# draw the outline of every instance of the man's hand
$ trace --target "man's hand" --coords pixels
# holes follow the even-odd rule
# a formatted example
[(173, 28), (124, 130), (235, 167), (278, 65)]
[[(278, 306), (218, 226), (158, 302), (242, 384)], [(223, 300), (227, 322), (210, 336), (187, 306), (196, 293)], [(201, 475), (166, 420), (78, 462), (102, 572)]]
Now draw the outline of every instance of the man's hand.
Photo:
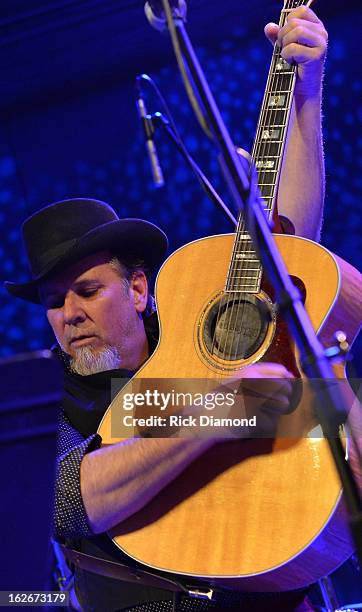
[(309, 7), (301, 6), (291, 11), (288, 16), (286, 24), (281, 28), (276, 24), (270, 23), (265, 26), (265, 34), (272, 44), (276, 43), (282, 48), (281, 55), (288, 63), (294, 62), (298, 64), (298, 76), (295, 95), (312, 96), (320, 93), (323, 73), (323, 67), (327, 49), (328, 35), (323, 24)]
[(293, 392), (292, 381), (295, 377), (284, 366), (279, 364), (266, 362), (261, 362), (248, 367), (241, 372), (241, 382), (240, 389), (244, 396), (244, 400), (247, 408), (251, 411), (264, 410), (278, 415), (290, 412), (290, 400)]
[[(251, 365), (240, 371), (239, 376), (233, 381), (239, 384), (239, 393), (246, 419), (256, 415), (256, 428), (248, 431), (245, 437), (274, 436), (277, 428), (279, 417), (290, 412), (294, 409), (292, 405), (293, 385), (294, 376), (282, 365), (275, 363), (262, 362)], [(244, 437), (243, 432), (234, 429), (232, 433), (238, 437)]]
[[(202, 438), (217, 438), (221, 441), (226, 438), (274, 437), (280, 416), (290, 413), (295, 407), (292, 403), (294, 376), (283, 365), (265, 362), (266, 363), (257, 363), (237, 372), (232, 378), (226, 379), (216, 387), (212, 389), (212, 393), (226, 397), (234, 394), (234, 401), (231, 406), (230, 401), (215, 404), (212, 409), (206, 410), (204, 406), (191, 405), (183, 408), (180, 414), (184, 420), (185, 425), (178, 427), (171, 437)], [(233, 420), (237, 425), (224, 426), (219, 428), (210, 424), (197, 425), (197, 420), (201, 417), (211, 417), (215, 420), (224, 419)], [(187, 418), (196, 418), (196, 423), (188, 427)], [(240, 419), (249, 421), (250, 427), (246, 424), (239, 426)], [(255, 424), (250, 423), (254, 418)]]

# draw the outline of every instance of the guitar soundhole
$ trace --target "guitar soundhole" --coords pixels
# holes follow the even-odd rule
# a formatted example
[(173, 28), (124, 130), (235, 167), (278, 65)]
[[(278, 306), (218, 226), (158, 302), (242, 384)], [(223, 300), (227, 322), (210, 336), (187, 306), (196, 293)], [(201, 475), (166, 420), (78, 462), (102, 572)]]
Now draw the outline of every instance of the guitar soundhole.
[(213, 304), (207, 314), (203, 330), (203, 339), (209, 354), (228, 361), (235, 361), (249, 358), (258, 351), (266, 337), (271, 316), (270, 305), (251, 294), (234, 296), (225, 294)]

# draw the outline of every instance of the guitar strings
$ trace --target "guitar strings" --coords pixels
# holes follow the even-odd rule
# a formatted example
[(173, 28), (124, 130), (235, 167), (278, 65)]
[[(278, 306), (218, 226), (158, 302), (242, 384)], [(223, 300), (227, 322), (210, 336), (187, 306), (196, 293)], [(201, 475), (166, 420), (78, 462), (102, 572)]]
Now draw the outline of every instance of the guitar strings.
[[(264, 126), (269, 125), (273, 114), (269, 109), (268, 105), (268, 101), (273, 92), (280, 89), (278, 82), (278, 76), (275, 69), (278, 55), (277, 50), (274, 50), (271, 65), (268, 76), (266, 91), (264, 96), (258, 124), (252, 156), (254, 162), (260, 157), (261, 161), (266, 160), (270, 157), (271, 148), (270, 139), (263, 141), (262, 137)], [(240, 289), (244, 289), (245, 294), (251, 292), (245, 290), (249, 283), (251, 288), (254, 283), (256, 294), (260, 288), (261, 274), (262, 270), (260, 261), (257, 257), (255, 249), (250, 237), (248, 243), (247, 257), (243, 258), (241, 267), (244, 272), (244, 278), (239, 278)], [(239, 328), (244, 328), (245, 324), (245, 312), (247, 300), (244, 299)], [(265, 182), (266, 171), (261, 167), (258, 173), (258, 183), (259, 185)], [(270, 213), (268, 204), (265, 209)], [(252, 265), (252, 261), (257, 261), (256, 265)], [(259, 154), (263, 150), (264, 156)], [(268, 203), (272, 201), (269, 198)], [(244, 228), (245, 226), (245, 218), (244, 220)]]
[[(242, 311), (240, 317), (240, 300), (239, 295), (244, 288), (244, 294), (246, 287), (241, 286), (249, 283), (249, 277), (254, 278), (248, 273), (252, 271), (251, 266), (251, 255), (255, 255), (251, 242), (251, 239), (246, 230), (244, 216), (240, 212), (238, 223), (237, 232), (231, 266), (229, 271), (228, 284), (232, 284), (232, 289), (237, 289), (237, 291), (232, 291), (220, 300), (218, 314), (213, 341), (212, 352), (213, 353), (216, 335), (223, 336), (224, 342), (222, 353), (225, 359), (232, 359), (232, 347), (234, 343), (234, 359), (236, 359), (242, 337), (242, 333), (235, 334), (237, 327), (241, 330), (243, 326), (246, 300), (242, 300)], [(227, 331), (222, 332), (220, 328), (224, 328), (225, 318), (227, 322)], [(254, 280), (260, 275), (260, 261), (257, 267), (257, 274)], [(223, 319), (221, 327), (220, 325), (220, 312), (223, 311)], [(261, 118), (265, 110), (265, 99), (261, 112)], [(232, 330), (232, 337), (231, 341), (228, 339)], [(226, 350), (229, 341), (229, 355)], [(270, 86), (266, 88), (270, 91), (272, 89)], [(241, 273), (236, 276), (235, 272)], [(262, 121), (258, 123), (262, 126)], [(245, 256), (249, 253), (249, 257)]]
[[(246, 300), (241, 301), (239, 294), (252, 292), (246, 290), (245, 284), (252, 286), (253, 275), (249, 272), (257, 271), (254, 280), (259, 285), (261, 276), (261, 265), (252, 246), (251, 238), (246, 231), (244, 215), (241, 211), (239, 215), (235, 240), (225, 293), (219, 301), (218, 311), (213, 336), (211, 354), (213, 354), (217, 335), (224, 340), (224, 346), (218, 345), (219, 352), (224, 359), (237, 359), (242, 337), (241, 331), (244, 323)], [(282, 70), (276, 70), (277, 62), (282, 60), (280, 50), (275, 49), (272, 60), (272, 64), (267, 83), (268, 96), (264, 97), (255, 143), (255, 152), (252, 153), (254, 162), (264, 146), (264, 158), (275, 159), (277, 166), (280, 162), (282, 145), (285, 140), (286, 122), (292, 90), (292, 78)], [(278, 123), (279, 134), (276, 148), (272, 138), (267, 138), (265, 143), (261, 137), (263, 126), (268, 125), (274, 125), (276, 121), (270, 122), (274, 112), (276, 118), (282, 114), (283, 120)], [(280, 171), (279, 167), (277, 172), (273, 167), (274, 178), (272, 188), (268, 190), (265, 210), (270, 219), (273, 210), (276, 188), (276, 176)], [(282, 91), (285, 97), (282, 110), (277, 107), (268, 106), (268, 100), (275, 91)], [(267, 185), (264, 181), (270, 169), (261, 167), (258, 174), (260, 186)], [(287, 1), (281, 14), (279, 25), (283, 26), (286, 21), (286, 10), (290, 9), (289, 0)], [(259, 262), (255, 269), (251, 265), (252, 261)], [(227, 330), (222, 332), (227, 321)], [(276, 155), (272, 156), (273, 147)], [(232, 349), (234, 345), (234, 354), (232, 357)], [(231, 331), (232, 335), (231, 341), (229, 337)], [(227, 354), (227, 345), (230, 349)], [(223, 319), (220, 324), (221, 314)], [(241, 273), (237, 276), (235, 272)]]
[[(248, 301), (245, 297), (252, 292), (257, 294), (259, 288), (261, 273), (261, 263), (256, 257), (256, 253), (251, 238), (246, 229), (245, 218), (243, 215), (242, 224), (242, 231), (243, 237), (249, 237), (242, 241), (241, 255), (238, 266), (234, 266), (234, 271), (239, 273), (236, 277), (234, 274), (234, 282), (238, 287), (240, 294), (240, 298), (236, 297), (232, 304), (230, 316), (230, 324), (233, 320), (234, 353), (233, 357), (236, 359), (239, 351), (241, 350), (244, 358), (246, 351), (246, 345), (242, 331), (245, 327), (245, 322), (246, 318), (245, 313)], [(265, 124), (265, 111), (267, 107), (268, 94), (274, 90), (273, 83), (275, 80), (273, 66), (274, 68), (274, 53), (268, 77), (267, 88), (267, 93), (264, 97), (258, 125), (257, 134), (255, 139), (256, 145), (256, 149), (261, 149), (263, 144), (266, 150), (265, 155), (267, 158), (268, 154), (269, 143), (263, 143), (260, 137), (263, 124)], [(259, 184), (264, 174), (263, 168), (261, 167)], [(231, 349), (233, 342), (229, 342), (231, 360)], [(253, 260), (257, 262), (256, 266), (252, 265)], [(257, 155), (253, 154), (253, 160), (255, 161)], [(256, 290), (252, 291), (253, 283)], [(244, 299), (241, 297), (244, 293)], [(236, 329), (239, 329), (236, 335)]]
[[(265, 211), (270, 220), (275, 208), (274, 204), (277, 190), (283, 151), (285, 145), (288, 126), (288, 117), (291, 107), (295, 81), (296, 67), (291, 66), (285, 71), (282, 65), (278, 71), (278, 62), (283, 62), (281, 55), (281, 49), (275, 47), (272, 61), (270, 82), (267, 87), (269, 94), (264, 100), (253, 154), (253, 160), (257, 161), (258, 157), (266, 163), (260, 169), (258, 181), (262, 195), (265, 199)], [(282, 11), (279, 24), (281, 28), (286, 23), (288, 11), (291, 7), (288, 2)], [(269, 126), (270, 131), (265, 142), (262, 136), (264, 126)], [(282, 108), (278, 108), (278, 95), (283, 95)], [(275, 160), (271, 169), (267, 167), (267, 161)], [(276, 96), (274, 107), (270, 102), (272, 94)], [(275, 125), (279, 126), (275, 138)], [(267, 178), (269, 171), (272, 178)]]
[[(266, 162), (275, 160), (271, 169), (262, 166), (258, 175), (258, 184), (262, 186), (267, 184), (265, 180), (269, 171), (273, 178), (267, 180), (271, 188), (264, 191), (266, 213), (270, 220), (275, 207), (274, 206), (280, 173), (280, 167), (285, 144), (288, 126), (287, 121), (291, 109), (296, 73), (296, 66), (289, 66), (286, 72), (282, 67), (278, 70), (277, 62), (283, 62), (280, 49), (276, 47), (273, 55), (271, 69), (267, 86), (269, 97), (265, 96), (263, 102), (260, 121), (259, 121), (253, 156), (254, 162), (259, 157)], [(286, 24), (288, 11), (304, 3), (295, 1), (290, 4), (287, 0), (280, 17), (279, 26), (282, 27)], [(276, 139), (272, 130), (264, 142), (262, 136), (264, 125), (269, 126), (278, 125)], [(268, 103), (272, 94), (284, 96), (281, 110), (278, 106), (277, 97), (275, 107)], [(260, 261), (258, 264), (259, 269), (254, 281), (259, 285), (262, 270)], [(248, 261), (244, 271), (247, 277), (251, 276), (249, 272), (251, 268), (251, 261)], [(244, 308), (243, 306), (239, 329), (243, 327), (244, 321)], [(246, 259), (242, 259), (242, 263), (246, 263)], [(254, 252), (250, 249), (250, 256)], [(236, 353), (239, 342), (235, 348)], [(310, 0), (305, 4), (310, 5)]]
[[(254, 162), (260, 155), (260, 151), (264, 148), (264, 156), (265, 161), (275, 158), (277, 166), (281, 156), (281, 151), (284, 139), (284, 134), (286, 122), (286, 116), (289, 106), (291, 89), (288, 77), (291, 76), (282, 70), (277, 72), (277, 62), (281, 60), (280, 50), (276, 49), (273, 55), (272, 63), (267, 85), (267, 91), (269, 91), (269, 96), (276, 92), (283, 91), (285, 98), (283, 106), (283, 120), (277, 123), (283, 124), (284, 128), (281, 128), (277, 143), (273, 142), (274, 138), (269, 136), (265, 143), (261, 137), (264, 125), (275, 124), (271, 120), (274, 110), (276, 117), (278, 110), (281, 115), (280, 109), (271, 107), (268, 107), (268, 96), (264, 97), (261, 113), (261, 118), (258, 124), (257, 135), (255, 141), (255, 153), (253, 156)], [(248, 283), (248, 277), (253, 278), (251, 272), (257, 270), (254, 280), (256, 284), (260, 281), (261, 265), (259, 261), (256, 268), (251, 266), (251, 255), (255, 255), (255, 259), (257, 262), (255, 250), (250, 248), (248, 252), (250, 256), (248, 259), (241, 258), (241, 263), (244, 270), (244, 282)], [(273, 208), (273, 204), (276, 188), (276, 176), (279, 171), (274, 169), (273, 190), (269, 190), (269, 196), (266, 202), (266, 207), (265, 209), (270, 219)], [(237, 301), (237, 314), (234, 318), (234, 333), (236, 329), (235, 325), (238, 325), (239, 329), (243, 327), (246, 299), (242, 308), (241, 319), (238, 324), (240, 305)], [(267, 174), (262, 166), (259, 175), (259, 184), (263, 184)], [(235, 341), (235, 350), (234, 359), (236, 359), (241, 337), (239, 333), (239, 339), (237, 343)], [(286, 20), (286, 13), (282, 12), (279, 25), (282, 27)], [(240, 276), (239, 282), (241, 290), (242, 280)], [(230, 316), (233, 317), (233, 310)], [(242, 242), (245, 246), (246, 241)], [(288, 4), (285, 8), (289, 8)]]

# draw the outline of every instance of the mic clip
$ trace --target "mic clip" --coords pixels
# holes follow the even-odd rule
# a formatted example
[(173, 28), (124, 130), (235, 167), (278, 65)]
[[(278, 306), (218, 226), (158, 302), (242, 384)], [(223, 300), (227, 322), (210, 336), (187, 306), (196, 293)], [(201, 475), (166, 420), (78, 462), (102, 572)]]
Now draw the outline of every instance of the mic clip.
[(152, 114), (147, 114), (141, 118), (145, 136), (146, 140), (153, 140), (154, 135), (156, 130), (157, 124), (169, 125), (169, 121), (159, 112), (156, 112)]
[[(164, 11), (162, 0), (148, 0), (144, 7), (145, 15), (151, 26), (161, 32), (167, 30), (167, 20)], [(185, 0), (171, 0), (170, 3), (171, 10), (174, 18), (179, 19), (185, 23), (186, 23), (187, 7)]]

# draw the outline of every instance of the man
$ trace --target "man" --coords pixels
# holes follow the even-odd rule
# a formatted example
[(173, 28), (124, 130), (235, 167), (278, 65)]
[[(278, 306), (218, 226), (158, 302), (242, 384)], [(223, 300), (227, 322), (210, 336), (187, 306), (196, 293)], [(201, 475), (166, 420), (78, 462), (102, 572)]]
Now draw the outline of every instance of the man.
[[(58, 535), (79, 550), (99, 557), (130, 563), (113, 546), (104, 532), (141, 509), (199, 455), (215, 444), (215, 440), (163, 439), (135, 439), (106, 448), (100, 448), (101, 439), (95, 432), (110, 401), (110, 379), (128, 377), (143, 364), (158, 342), (148, 290), (148, 277), (157, 270), (166, 252), (167, 241), (163, 232), (151, 224), (138, 220), (119, 220), (110, 206), (93, 200), (69, 200), (52, 205), (36, 213), (24, 223), (23, 232), (33, 276), (31, 282), (19, 284), (8, 283), (7, 288), (13, 295), (44, 305), (48, 319), (58, 342), (57, 353), (65, 365), (65, 397), (59, 437), (59, 473), (57, 483), (56, 524)], [(290, 13), (287, 23), (281, 30), (274, 23), (266, 26), (266, 36), (281, 45), (284, 59), (298, 62), (298, 76), (291, 126), (278, 195), (279, 212), (291, 219), (298, 234), (314, 239), (319, 237), (324, 190), (324, 176), (320, 126), (321, 85), (327, 37), (323, 25), (310, 9), (302, 6)], [(172, 610), (172, 595), (167, 590), (143, 587), (78, 570), (76, 587), (83, 610)], [(304, 594), (294, 593), (270, 599), (220, 595), (215, 605), (183, 598), (179, 610), (228, 609), (260, 609), (297, 610), (308, 609), (303, 603)], [(291, 374), (281, 365), (263, 363), (246, 368), (239, 376), (274, 378), (279, 399), (278, 408), (281, 413), (289, 407)]]

